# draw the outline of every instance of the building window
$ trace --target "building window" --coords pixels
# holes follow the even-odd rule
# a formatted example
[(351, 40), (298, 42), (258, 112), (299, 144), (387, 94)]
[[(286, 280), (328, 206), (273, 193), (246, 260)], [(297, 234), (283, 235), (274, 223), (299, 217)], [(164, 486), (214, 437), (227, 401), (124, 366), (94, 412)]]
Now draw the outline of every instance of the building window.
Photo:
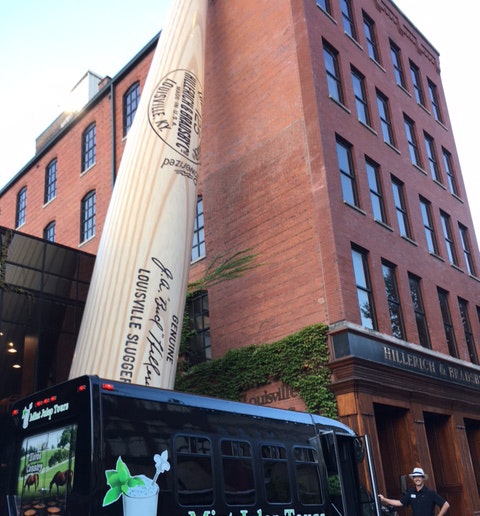
[(368, 126), (371, 126), (371, 122), (370, 117), (367, 100), (365, 85), (365, 78), (359, 71), (352, 67), (351, 73), (352, 77), (352, 82), (356, 108), (359, 121)]
[(198, 196), (197, 199), (196, 210), (196, 214), (194, 224), (193, 242), (192, 247), (191, 260), (192, 262), (204, 257), (206, 256), (205, 239), (204, 219), (203, 206), (203, 201), (202, 196)]
[(363, 13), (363, 23), (365, 35), (367, 46), (368, 54), (370, 58), (379, 63), (380, 61), (379, 52), (378, 48), (376, 35), (375, 30), (375, 24), (373, 20), (365, 13)]
[(400, 48), (394, 43), (390, 40), (390, 50), (396, 83), (400, 86), (405, 89), (406, 88), (405, 77), (402, 64)]
[(331, 14), (330, 0), (316, 0), (316, 5), (329, 14)]
[(432, 254), (437, 255), (439, 254), (437, 241), (433, 223), (433, 220), (431, 207), (431, 203), (427, 200), (421, 197), (420, 198), (420, 206), (427, 244), (428, 251)]
[(364, 327), (372, 329), (377, 329), (373, 296), (368, 266), (367, 253), (359, 248), (352, 247), (352, 261), (356, 285), (357, 297), (360, 311), (361, 323)]
[(344, 103), (344, 98), (338, 61), (338, 52), (331, 46), (324, 42), (323, 50), (326, 72), (329, 97), (342, 104)]
[(338, 137), (337, 138), (336, 145), (338, 162), (342, 188), (343, 200), (353, 206), (358, 206), (358, 198), (353, 161), (351, 145)]
[(450, 308), (448, 304), (448, 292), (440, 288), (437, 288), (438, 296), (438, 300), (440, 304), (440, 309), (442, 313), (443, 326), (445, 330), (445, 336), (447, 340), (448, 351), (452, 357), (458, 358), (457, 342), (455, 338), (455, 332), (453, 327), (452, 318), (450, 314)]
[(476, 271), (471, 250), (470, 241), (467, 228), (461, 224), (459, 224), (459, 230), (462, 247), (464, 257), (468, 273), (472, 276), (476, 276)]
[(344, 28), (345, 33), (355, 40), (357, 39), (353, 15), (352, 4), (351, 0), (340, 0), (340, 3), (342, 15), (343, 30)]
[(134, 117), (137, 109), (140, 98), (140, 89), (139, 82), (137, 82), (130, 86), (130, 87), (124, 95), (123, 98), (123, 136), (126, 136), (133, 122)]
[(184, 356), (187, 366), (192, 366), (196, 364), (204, 362), (212, 358), (210, 336), (209, 313), (208, 293), (205, 291), (200, 291), (187, 298), (187, 311), (189, 319), (189, 334), (185, 343)]
[(56, 197), (57, 173), (57, 159), (53, 159), (47, 166), (45, 172), (44, 198), (44, 203), (47, 203)]
[(415, 316), (418, 335), (420, 344), (424, 347), (431, 348), (431, 344), (428, 327), (421, 288), (420, 278), (409, 273), (409, 282), (413, 308)]
[(437, 87), (432, 81), (428, 80), (428, 89), (431, 103), (434, 116), (437, 121), (443, 123), (443, 118), (440, 106), (438, 95)]
[(385, 290), (389, 309), (392, 332), (392, 335), (400, 339), (405, 339), (405, 333), (402, 312), (396, 277), (396, 267), (389, 263), (382, 261), (382, 270), (385, 286)]
[(477, 320), (480, 325), (480, 306), (476, 306)]
[(452, 161), (452, 157), (450, 153), (446, 150), (442, 148), (443, 160), (445, 169), (447, 176), (447, 180), (450, 192), (458, 197), (458, 189), (453, 166)]
[(380, 178), (380, 168), (378, 164), (368, 158), (366, 160), (366, 169), (370, 193), (370, 197), (372, 206), (372, 210), (374, 219), (383, 223), (387, 224), (387, 220), (381, 183)]
[(18, 228), (24, 224), (26, 220), (26, 211), (27, 191), (27, 187), (25, 186), (18, 191), (16, 199), (16, 208), (15, 227)]
[(421, 161), (417, 141), (415, 130), (415, 123), (411, 119), (404, 115), (404, 124), (409, 150), (410, 157), (412, 164), (416, 165), (416, 166), (421, 168)]
[(396, 146), (395, 145), (394, 135), (391, 120), (388, 98), (383, 95), (382, 93), (377, 90), (377, 104), (380, 120), (383, 138), (385, 142), (392, 146)]
[(434, 140), (431, 136), (424, 132), (424, 137), (425, 145), (428, 161), (430, 172), (433, 179), (438, 182), (441, 183), (440, 169), (439, 168), (435, 149)]
[(392, 188), (399, 229), (401, 236), (411, 239), (412, 237), (408, 215), (404, 192), (404, 186), (402, 182), (392, 176)]
[(476, 350), (475, 342), (470, 322), (468, 311), (468, 302), (462, 298), (458, 298), (458, 302), (459, 310), (464, 330), (465, 338), (469, 355), (470, 361), (475, 364), (478, 364), (478, 356)]
[(91, 238), (95, 235), (96, 219), (96, 194), (94, 190), (92, 190), (85, 195), (81, 202), (81, 216), (80, 239), (81, 243)]
[(96, 162), (96, 123), (91, 123), (84, 132), (82, 136), (82, 172), (93, 166)]
[(43, 239), (51, 242), (55, 242), (55, 230), (56, 226), (54, 221), (52, 221), (44, 228), (43, 233)]
[(458, 358), (458, 353), (455, 336), (448, 300), (448, 292), (442, 289), (438, 288), (437, 289), (439, 301), (442, 317), (446, 338), (449, 354), (453, 357)]
[(420, 72), (418, 66), (411, 61), (410, 62), (410, 68), (412, 83), (413, 85), (415, 98), (418, 104), (425, 107), (425, 100), (424, 93), (421, 82)]
[(442, 227), (443, 234), (445, 242), (448, 258), (450, 263), (454, 265), (458, 266), (458, 260), (452, 231), (451, 226), (450, 216), (444, 212), (440, 210), (440, 215)]

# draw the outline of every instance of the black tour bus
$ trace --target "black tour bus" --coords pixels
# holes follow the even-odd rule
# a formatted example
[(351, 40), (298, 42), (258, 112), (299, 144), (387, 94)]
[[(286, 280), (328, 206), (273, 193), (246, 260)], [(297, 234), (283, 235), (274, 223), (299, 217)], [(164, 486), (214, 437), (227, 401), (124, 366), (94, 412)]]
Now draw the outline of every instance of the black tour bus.
[(343, 424), (321, 416), (205, 397), (105, 380), (94, 376), (83, 376), (37, 393), (16, 403), (8, 422), (8, 480), (3, 500), (3, 513), (9, 516), (110, 516), (331, 516), (367, 516), (380, 514), (368, 443)]

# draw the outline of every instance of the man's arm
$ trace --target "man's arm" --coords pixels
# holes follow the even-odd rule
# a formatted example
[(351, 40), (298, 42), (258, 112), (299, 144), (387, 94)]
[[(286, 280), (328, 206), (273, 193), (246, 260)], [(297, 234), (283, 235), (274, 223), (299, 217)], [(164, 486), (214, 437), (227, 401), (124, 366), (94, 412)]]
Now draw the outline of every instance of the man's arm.
[[(397, 507), (403, 507), (403, 505), (401, 501), (396, 499), (390, 499), (385, 497), (381, 494), (377, 495), (379, 496), (380, 502), (384, 505), (389, 505)], [(437, 516), (442, 516), (443, 513), (439, 513), (439, 515)], [(445, 513), (448, 508), (448, 506), (445, 511)], [(442, 509), (443, 511), (443, 507), (442, 505)]]
[(443, 516), (448, 510), (450, 506), (448, 502), (446, 500), (445, 502), (441, 507), (439, 512), (437, 516)]

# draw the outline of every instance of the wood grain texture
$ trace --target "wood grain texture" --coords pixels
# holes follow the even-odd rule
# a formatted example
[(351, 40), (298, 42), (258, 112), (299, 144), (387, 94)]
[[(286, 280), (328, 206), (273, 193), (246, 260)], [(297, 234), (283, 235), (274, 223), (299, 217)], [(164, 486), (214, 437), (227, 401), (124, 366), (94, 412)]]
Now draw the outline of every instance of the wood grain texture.
[(104, 378), (171, 389), (174, 384), (188, 278), (197, 193), (203, 96), (204, 56), (207, 9), (207, 0), (175, 0), (168, 20), (161, 34), (124, 152), (102, 234), (69, 378), (85, 374), (96, 374)]

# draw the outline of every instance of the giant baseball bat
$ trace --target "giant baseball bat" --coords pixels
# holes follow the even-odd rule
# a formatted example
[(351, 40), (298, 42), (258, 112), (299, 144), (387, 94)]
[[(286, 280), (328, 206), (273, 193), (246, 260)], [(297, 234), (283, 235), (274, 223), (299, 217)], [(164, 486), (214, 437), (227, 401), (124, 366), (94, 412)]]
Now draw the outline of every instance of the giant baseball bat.
[(188, 278), (197, 194), (197, 185), (200, 162), (200, 138), (202, 118), (205, 37), (208, 0), (176, 0), (159, 40), (127, 141), (105, 221), (70, 373), (70, 378), (85, 374), (97, 374), (102, 377), (126, 382), (172, 389), (174, 384)]

